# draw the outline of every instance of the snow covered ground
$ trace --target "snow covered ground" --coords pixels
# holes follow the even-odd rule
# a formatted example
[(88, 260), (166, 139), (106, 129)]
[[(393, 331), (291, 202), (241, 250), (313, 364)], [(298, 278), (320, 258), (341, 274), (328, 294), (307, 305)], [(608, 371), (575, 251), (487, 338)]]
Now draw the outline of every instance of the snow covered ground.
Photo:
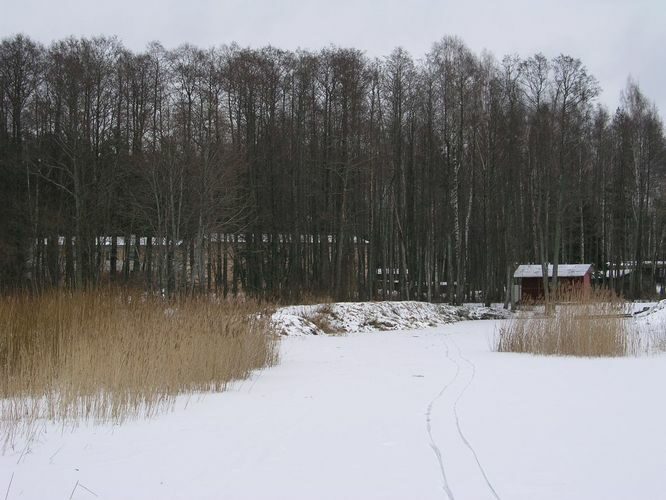
[(613, 359), (554, 358), (491, 352), (491, 340), (500, 321), (467, 321), (421, 330), (365, 333), (343, 336), (296, 336), (283, 338), (281, 364), (240, 383), (226, 393), (179, 399), (174, 411), (146, 421), (129, 422), (120, 427), (83, 425), (71, 431), (45, 424), (30, 443), (19, 443), (0, 457), (0, 498), (17, 499), (148, 499), (262, 499), (538, 499), (662, 499), (666, 490), (666, 400), (663, 396), (663, 382), (666, 378), (666, 355)]

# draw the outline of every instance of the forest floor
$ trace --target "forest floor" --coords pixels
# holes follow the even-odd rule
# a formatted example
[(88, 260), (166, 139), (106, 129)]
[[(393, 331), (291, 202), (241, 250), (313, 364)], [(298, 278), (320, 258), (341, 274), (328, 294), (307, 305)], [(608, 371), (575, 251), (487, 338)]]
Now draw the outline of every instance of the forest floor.
[(610, 359), (545, 357), (493, 352), (492, 345), (500, 320), (458, 322), (424, 329), (357, 333), (346, 335), (286, 336), (281, 343), (281, 365), (258, 372), (223, 393), (179, 397), (173, 410), (148, 420), (129, 421), (119, 426), (80, 423), (75, 429), (46, 423), (36, 426), (30, 439), (16, 443), (0, 457), (0, 499), (174, 498), (287, 499), (390, 499), (591, 499), (661, 498), (666, 490), (666, 449), (664, 381), (666, 377), (666, 354)]

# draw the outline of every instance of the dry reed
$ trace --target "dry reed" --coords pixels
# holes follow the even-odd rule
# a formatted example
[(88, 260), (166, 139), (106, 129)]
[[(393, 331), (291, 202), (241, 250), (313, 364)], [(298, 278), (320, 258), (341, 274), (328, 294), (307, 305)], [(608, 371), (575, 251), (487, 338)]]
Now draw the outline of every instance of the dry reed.
[(254, 370), (277, 362), (277, 337), (268, 331), (268, 323), (257, 304), (220, 302), (207, 298), (189, 299), (168, 303), (156, 298), (139, 298), (107, 293), (52, 293), (37, 297), (11, 296), (0, 298), (0, 434), (8, 442), (22, 429), (32, 428), (34, 421), (45, 419), (66, 422), (85, 420), (116, 422), (138, 416), (148, 416), (172, 404), (177, 394), (224, 390), (230, 381), (246, 378)]
[(313, 323), (317, 328), (326, 334), (331, 335), (342, 335), (344, 332), (335, 326), (332, 321), (336, 314), (331, 303), (324, 303), (311, 313), (306, 315), (306, 319)]
[(547, 355), (595, 357), (618, 357), (638, 354), (640, 347), (640, 340), (627, 323), (628, 304), (610, 290), (604, 289), (584, 290), (580, 288), (559, 289), (553, 296), (553, 301), (545, 307), (545, 314), (522, 314), (511, 320), (497, 332), (495, 339), (495, 349), (500, 352), (529, 353)]

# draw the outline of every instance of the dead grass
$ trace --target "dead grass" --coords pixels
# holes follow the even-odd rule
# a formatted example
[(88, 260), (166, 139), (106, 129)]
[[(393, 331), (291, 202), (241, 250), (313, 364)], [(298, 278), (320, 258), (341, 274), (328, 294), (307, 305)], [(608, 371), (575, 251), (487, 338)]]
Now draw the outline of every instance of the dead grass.
[(0, 431), (7, 444), (22, 429), (30, 429), (35, 421), (43, 419), (66, 422), (86, 420), (119, 422), (137, 416), (149, 416), (172, 404), (177, 394), (224, 390), (230, 381), (246, 378), (253, 370), (277, 363), (277, 336), (270, 334), (266, 314), (261, 314), (257, 304), (249, 302), (219, 302), (207, 298), (191, 299), (168, 303), (156, 298), (138, 298), (108, 293), (52, 294), (37, 297), (13, 296), (0, 298)]
[(651, 340), (654, 351), (659, 352), (666, 352), (666, 325), (662, 325), (662, 329), (657, 332), (653, 334), (653, 336)]
[(648, 352), (653, 353), (661, 353), (666, 352), (666, 333), (662, 330), (651, 330), (647, 332), (649, 333), (643, 335), (648, 345)]
[(625, 317), (628, 311), (628, 304), (611, 291), (604, 289), (597, 289), (585, 292), (579, 288), (562, 289), (556, 293), (552, 304), (544, 308), (546, 313), (541, 315), (531, 314), (519, 315), (498, 331), (495, 340), (495, 349), (500, 352), (532, 353), (546, 355), (596, 357), (618, 357), (638, 354), (640, 350), (640, 339), (630, 328)]
[(332, 320), (335, 314), (331, 303), (325, 303), (313, 313), (308, 315), (306, 319), (313, 323), (319, 330), (329, 335), (341, 335), (345, 333), (333, 325)]
[(635, 330), (642, 340), (644, 345), (644, 350), (650, 354), (657, 354), (666, 352), (666, 320), (653, 319), (648, 322), (643, 321), (637, 322)]

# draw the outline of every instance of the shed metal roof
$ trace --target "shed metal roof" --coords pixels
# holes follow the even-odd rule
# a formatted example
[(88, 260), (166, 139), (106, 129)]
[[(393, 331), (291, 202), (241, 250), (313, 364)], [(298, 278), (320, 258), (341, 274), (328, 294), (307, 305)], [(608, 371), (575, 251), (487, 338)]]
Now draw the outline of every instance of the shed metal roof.
[[(582, 277), (590, 271), (593, 266), (592, 264), (558, 264), (558, 277)], [(514, 274), (514, 278), (542, 278), (542, 267), (539, 263), (532, 265), (519, 265)], [(553, 273), (553, 265), (548, 265), (548, 277), (552, 277)]]

